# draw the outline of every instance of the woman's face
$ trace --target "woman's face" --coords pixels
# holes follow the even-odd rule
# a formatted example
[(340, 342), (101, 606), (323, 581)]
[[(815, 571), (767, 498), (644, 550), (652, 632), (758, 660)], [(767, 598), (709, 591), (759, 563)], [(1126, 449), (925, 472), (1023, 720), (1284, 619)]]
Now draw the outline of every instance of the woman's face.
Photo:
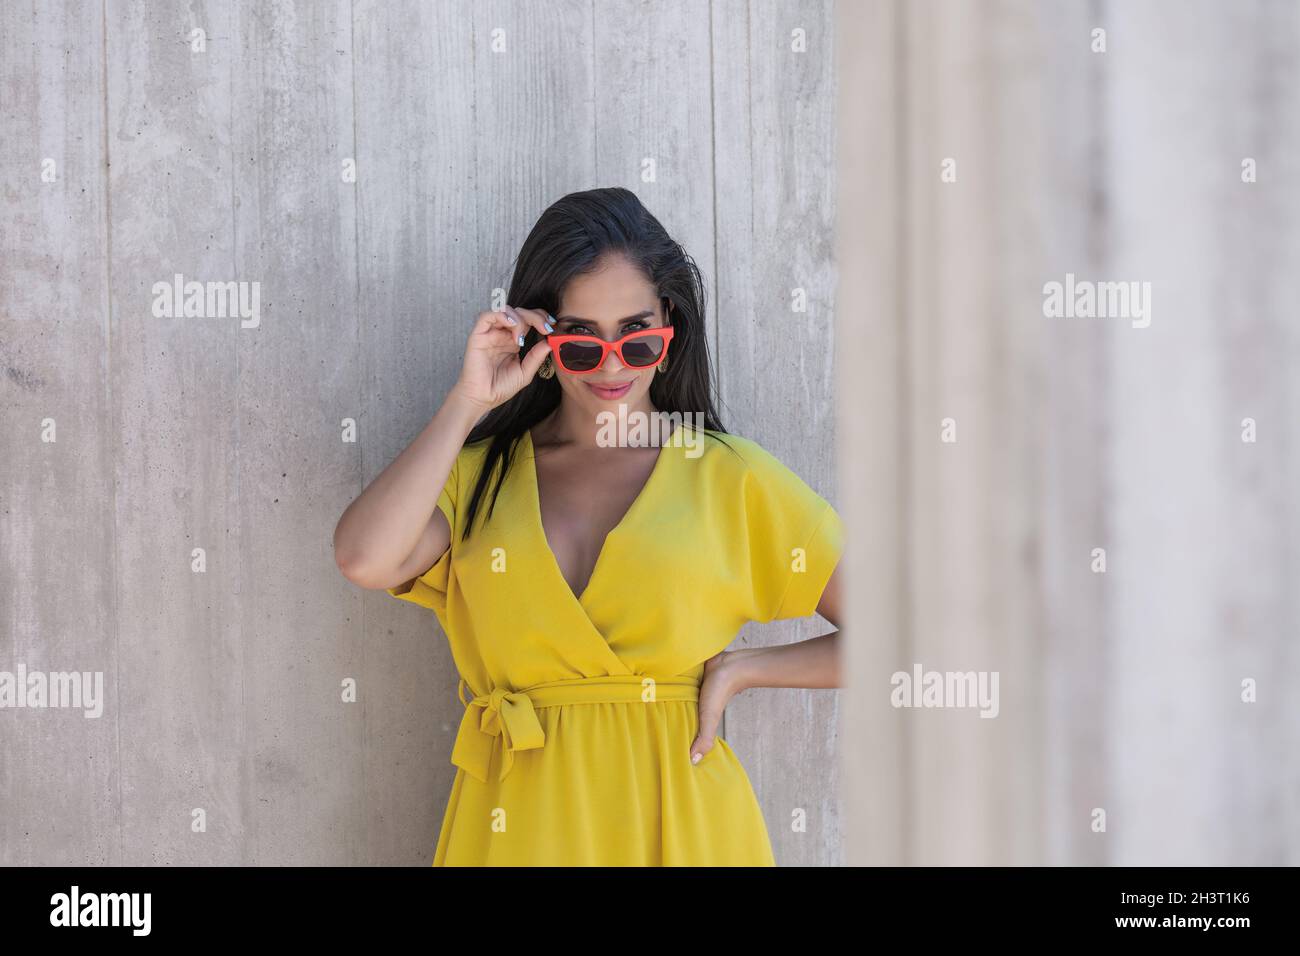
[[(594, 335), (611, 343), (634, 331), (667, 326), (667, 317), (653, 285), (621, 255), (606, 256), (595, 272), (572, 279), (564, 289), (554, 323), (556, 335), (573, 334)], [(564, 401), (574, 403), (579, 410), (590, 412), (592, 417), (603, 411), (616, 411), (619, 405), (626, 405), (629, 410), (651, 411), (649, 389), (657, 368), (635, 369), (623, 365), (616, 352), (610, 351), (599, 368), (585, 375), (566, 372), (551, 356)]]

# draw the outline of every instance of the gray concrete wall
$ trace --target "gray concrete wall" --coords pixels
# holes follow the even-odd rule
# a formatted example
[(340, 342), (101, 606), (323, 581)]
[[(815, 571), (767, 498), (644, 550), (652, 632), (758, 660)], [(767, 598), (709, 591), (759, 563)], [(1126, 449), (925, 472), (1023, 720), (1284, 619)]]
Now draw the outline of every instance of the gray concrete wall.
[[(763, 443), (833, 501), (834, 67), (830, 3), (726, 0), (535, 2), (51, 2), (0, 5), (0, 407), (0, 668), (103, 673), (103, 716), (90, 719), (68, 709), (0, 710), (0, 864), (428, 864), (453, 773), (447, 758), (460, 713), (450, 657), (433, 615), (347, 584), (332, 564), (331, 533), (341, 510), (421, 428), (456, 375), (468, 324), (508, 283), (514, 254), (537, 215), (563, 193), (605, 184), (631, 187), (696, 258), (705, 274), (729, 428)], [(749, 769), (782, 864), (838, 862), (835, 759), (836, 691), (752, 691), (730, 708), (725, 733)], [(260, 320), (155, 317), (153, 286), (181, 273), (187, 280), (260, 283)], [(746, 629), (742, 643), (785, 641), (830, 629), (814, 621)], [(807, 830), (790, 826), (795, 810), (808, 811)]]
[[(873, 864), (1295, 865), (1300, 859), (1300, 611), (1295, 588), (1300, 531), (1300, 392), (1296, 387), (1300, 285), (1300, 7), (1290, 2), (995, 3), (885, 0), (838, 6), (841, 263), (837, 338), (859, 374), (838, 378), (849, 591), (843, 797), (847, 862)], [(1000, 673), (1000, 714), (986, 720), (971, 710), (892, 707), (892, 674), (925, 670)], [(1136, 329), (1130, 317), (1045, 317), (1043, 286), (1070, 273), (1085, 281), (1151, 283), (1150, 326)], [(951, 418), (957, 441), (943, 442), (940, 422)], [(867, 303), (868, 321), (851, 320), (855, 302)], [(1095, 548), (1106, 550), (1105, 573), (1094, 567)], [(955, 160), (956, 180), (941, 177), (947, 158)], [(1243, 161), (1254, 160), (1256, 179), (1243, 179)]]

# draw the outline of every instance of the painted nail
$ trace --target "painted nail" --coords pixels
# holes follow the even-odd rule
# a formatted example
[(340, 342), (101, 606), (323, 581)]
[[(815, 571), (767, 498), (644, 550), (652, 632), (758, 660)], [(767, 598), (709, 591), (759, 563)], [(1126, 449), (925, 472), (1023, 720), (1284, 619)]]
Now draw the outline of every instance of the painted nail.
[(525, 336), (521, 334), (517, 340), (519, 347), (523, 347), (525, 343)]
[(554, 326), (549, 322), (545, 322), (544, 327), (547, 333), (549, 334), (554, 332)]
[(692, 764), (697, 764), (702, 758), (702, 754), (696, 753), (691, 755), (691, 760)]
[(511, 315), (507, 313), (505, 317), (508, 324), (513, 326), (518, 324), (516, 319)]

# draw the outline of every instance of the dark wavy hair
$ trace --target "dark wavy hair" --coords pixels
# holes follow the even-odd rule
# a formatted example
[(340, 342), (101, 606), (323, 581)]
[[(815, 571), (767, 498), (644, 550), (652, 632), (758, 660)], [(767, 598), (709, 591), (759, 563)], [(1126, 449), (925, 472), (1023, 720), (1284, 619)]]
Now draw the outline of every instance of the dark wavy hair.
[[(662, 412), (701, 415), (706, 430), (726, 435), (716, 409), (705, 325), (705, 292), (697, 265), (632, 192), (619, 186), (570, 193), (549, 206), (534, 225), (517, 257), (506, 301), (513, 306), (558, 313), (561, 293), (573, 278), (595, 271), (606, 254), (620, 254), (640, 270), (654, 287), (674, 332), (667, 372), (654, 375), (650, 389), (651, 402)], [(562, 398), (558, 378), (535, 378), (510, 399), (489, 412), (470, 432), (465, 444), (491, 439), (468, 509), (462, 539), (468, 537), (491, 477), (496, 475), (487, 511), (489, 518), (518, 442), (526, 431), (557, 408)], [(519, 352), (521, 358), (537, 341), (538, 333), (530, 328)]]

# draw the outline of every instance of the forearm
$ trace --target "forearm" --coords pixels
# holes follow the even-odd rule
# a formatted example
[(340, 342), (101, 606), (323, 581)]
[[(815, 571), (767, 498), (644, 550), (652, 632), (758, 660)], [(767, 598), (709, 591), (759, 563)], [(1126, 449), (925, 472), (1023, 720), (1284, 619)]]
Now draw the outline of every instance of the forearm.
[(784, 645), (759, 648), (747, 648), (726, 653), (724, 660), (730, 673), (729, 682), (736, 693), (752, 687), (834, 688), (840, 686), (838, 630), (819, 637)]

